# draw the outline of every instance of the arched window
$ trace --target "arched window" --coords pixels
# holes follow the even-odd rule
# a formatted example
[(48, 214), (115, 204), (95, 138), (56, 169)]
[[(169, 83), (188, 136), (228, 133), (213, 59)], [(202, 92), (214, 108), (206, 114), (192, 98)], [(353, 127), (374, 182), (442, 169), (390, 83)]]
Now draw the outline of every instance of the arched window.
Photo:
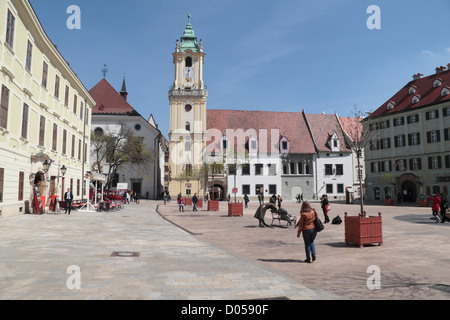
[(303, 163), (301, 162), (300, 163), (299, 162), (297, 166), (298, 168), (298, 174), (303, 174)]
[(295, 174), (295, 164), (291, 162), (290, 165), (290, 174)]
[(189, 122), (186, 122), (185, 127), (186, 131), (190, 132), (191, 131), (191, 127)]
[(305, 174), (311, 174), (310, 170), (310, 166), (308, 165), (306, 165), (305, 172)]
[(288, 169), (287, 165), (283, 165), (283, 173), (284, 175), (288, 174)]
[(185, 63), (185, 67), (192, 67), (192, 57), (187, 57)]

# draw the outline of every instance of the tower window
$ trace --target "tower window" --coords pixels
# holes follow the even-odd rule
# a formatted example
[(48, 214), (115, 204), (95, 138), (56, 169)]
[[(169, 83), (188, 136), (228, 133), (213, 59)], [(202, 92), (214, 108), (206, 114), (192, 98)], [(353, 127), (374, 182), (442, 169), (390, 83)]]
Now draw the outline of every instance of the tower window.
[(192, 110), (192, 106), (190, 105), (186, 105), (185, 107), (185, 111), (188, 112), (190, 112)]
[(186, 122), (185, 127), (186, 131), (190, 132), (191, 127), (189, 122)]
[(192, 67), (192, 57), (187, 57), (185, 63), (185, 67)]

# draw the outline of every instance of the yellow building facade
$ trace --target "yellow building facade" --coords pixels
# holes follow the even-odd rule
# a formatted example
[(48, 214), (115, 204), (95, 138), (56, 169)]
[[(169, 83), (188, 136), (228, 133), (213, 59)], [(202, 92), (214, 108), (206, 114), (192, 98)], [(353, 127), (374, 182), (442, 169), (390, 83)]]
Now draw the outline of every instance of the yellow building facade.
[(28, 0), (7, 0), (0, 2), (0, 77), (1, 97), (0, 120), (0, 215), (5, 216), (35, 211), (34, 200), (38, 189), (44, 209), (48, 206), (50, 195), (57, 195), (61, 201), (64, 192), (69, 188), (72, 189), (75, 200), (88, 197), (87, 187), (89, 183), (87, 173), (89, 166), (90, 125), (91, 109), (95, 102), (81, 82), (46, 34)]
[[(203, 67), (205, 55), (201, 41), (198, 43), (189, 20), (181, 40), (177, 40), (176, 49), (173, 55), (175, 70), (174, 83), (169, 92), (170, 110), (170, 130), (169, 134), (170, 146), (170, 174), (169, 193), (173, 199), (180, 193), (184, 196), (191, 197), (196, 193), (203, 198), (205, 192), (203, 167), (204, 161), (204, 152), (206, 145), (206, 107), (208, 95), (203, 79)], [(190, 177), (186, 179), (186, 173), (190, 173)]]

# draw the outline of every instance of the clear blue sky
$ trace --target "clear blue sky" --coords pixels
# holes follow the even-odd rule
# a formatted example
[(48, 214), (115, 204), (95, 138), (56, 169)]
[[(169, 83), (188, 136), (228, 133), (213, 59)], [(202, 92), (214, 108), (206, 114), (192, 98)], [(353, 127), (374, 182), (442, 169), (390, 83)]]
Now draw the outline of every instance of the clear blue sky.
[[(30, 0), (46, 32), (87, 88), (91, 89), (103, 76), (101, 71), (105, 63), (108, 68), (107, 80), (119, 91), (125, 73), (130, 104), (147, 119), (152, 113), (166, 138), (169, 128), (169, 108), (168, 91), (173, 82), (174, 68), (172, 57), (177, 40), (183, 35), (189, 12), (196, 36), (202, 40), (205, 53), (204, 79), (209, 91), (208, 108), (299, 112), (304, 109), (308, 113), (337, 113), (341, 116), (351, 116), (354, 104), (364, 111), (377, 109), (412, 79), (412, 75), (419, 72), (428, 75), (434, 73), (436, 67), (450, 63), (450, 0), (413, 1), (409, 0), (280, 0), (276, 1), (258, 0), (93, 0)], [(71, 4), (81, 8), (81, 30), (69, 30), (65, 24), (70, 15), (65, 12)], [(366, 12), (369, 5), (378, 5), (381, 10), (381, 30), (368, 30), (366, 23), (371, 15)]]

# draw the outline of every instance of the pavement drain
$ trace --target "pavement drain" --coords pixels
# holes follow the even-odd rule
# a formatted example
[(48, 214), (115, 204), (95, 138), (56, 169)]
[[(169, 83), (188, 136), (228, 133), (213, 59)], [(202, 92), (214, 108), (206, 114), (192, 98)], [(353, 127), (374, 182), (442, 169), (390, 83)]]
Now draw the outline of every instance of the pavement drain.
[(112, 257), (140, 257), (140, 253), (138, 252), (122, 252), (116, 251), (111, 254)]

